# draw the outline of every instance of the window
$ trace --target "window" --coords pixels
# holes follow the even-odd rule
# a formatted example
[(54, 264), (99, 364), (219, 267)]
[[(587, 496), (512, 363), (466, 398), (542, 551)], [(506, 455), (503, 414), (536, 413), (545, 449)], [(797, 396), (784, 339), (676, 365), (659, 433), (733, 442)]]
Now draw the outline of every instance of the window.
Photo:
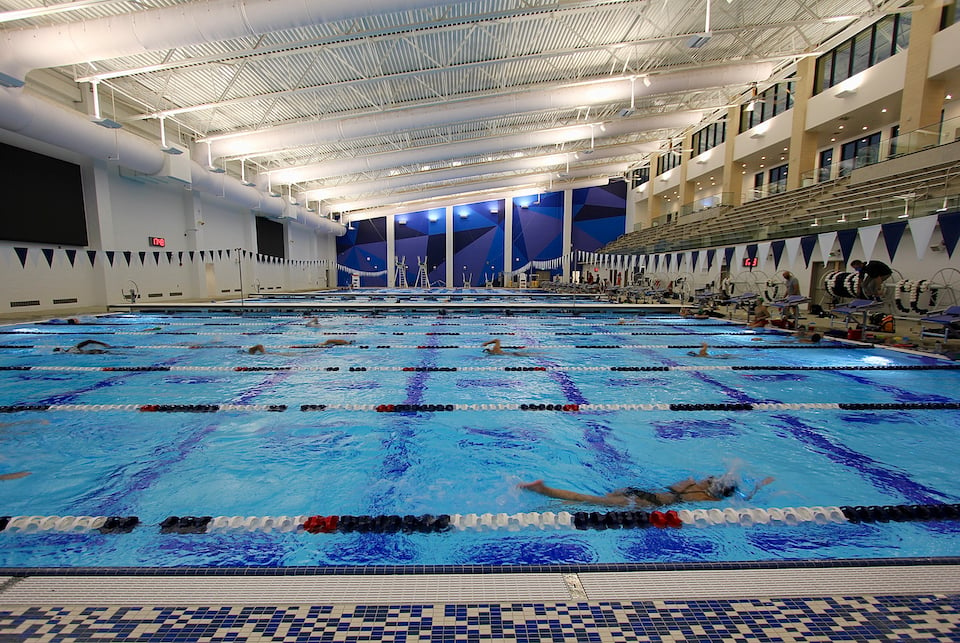
[(873, 30), (866, 30), (857, 35), (853, 40), (853, 48), (851, 62), (851, 75), (855, 75), (867, 69), (870, 65), (872, 40), (873, 40)]
[(787, 191), (786, 190), (788, 165), (782, 165), (769, 170), (769, 186), (768, 193), (773, 194)]
[(898, 14), (896, 18), (895, 53), (905, 50), (909, 44), (909, 36), (912, 17), (908, 14)]
[(721, 144), (725, 141), (726, 127), (726, 117), (724, 116), (722, 120), (705, 126), (692, 135), (692, 156), (697, 156)]
[(880, 133), (878, 132), (841, 145), (840, 176), (848, 176), (854, 169), (877, 163), (880, 155)]
[(852, 48), (852, 41), (848, 41), (834, 50), (834, 59), (832, 80), (831, 85), (834, 86), (850, 77), (850, 64)]
[(888, 16), (875, 25), (875, 35), (873, 49), (871, 57), (871, 65), (876, 64), (888, 58), (892, 55), (893, 40), (895, 21), (895, 16)]
[(821, 151), (819, 160), (818, 181), (819, 182), (830, 180), (831, 176), (833, 160), (833, 148), (829, 148), (829, 149)]

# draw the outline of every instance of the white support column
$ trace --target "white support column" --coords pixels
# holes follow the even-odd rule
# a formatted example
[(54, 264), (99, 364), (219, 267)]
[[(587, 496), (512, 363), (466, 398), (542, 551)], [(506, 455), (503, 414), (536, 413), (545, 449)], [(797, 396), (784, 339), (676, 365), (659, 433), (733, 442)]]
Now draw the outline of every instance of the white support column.
[(514, 200), (512, 196), (508, 196), (505, 200), (504, 227), (504, 281), (503, 285), (507, 286), (507, 273), (512, 270), (514, 265), (513, 256), (512, 240), (514, 208)]
[(448, 205), (445, 210), (445, 254), (446, 276), (445, 281), (448, 288), (455, 287), (454, 275), (455, 273), (454, 268), (453, 227), (453, 205)]
[(386, 245), (387, 249), (386, 254), (386, 264), (387, 276), (386, 285), (391, 288), (396, 287), (396, 260), (395, 237), (395, 224), (396, 218), (394, 215), (386, 216)]
[(572, 251), (573, 204), (573, 193), (572, 189), (565, 189), (563, 193), (563, 219), (562, 244), (561, 253), (564, 258), (562, 263), (563, 267), (562, 278), (563, 282), (569, 282), (570, 278), (570, 262), (568, 256)]

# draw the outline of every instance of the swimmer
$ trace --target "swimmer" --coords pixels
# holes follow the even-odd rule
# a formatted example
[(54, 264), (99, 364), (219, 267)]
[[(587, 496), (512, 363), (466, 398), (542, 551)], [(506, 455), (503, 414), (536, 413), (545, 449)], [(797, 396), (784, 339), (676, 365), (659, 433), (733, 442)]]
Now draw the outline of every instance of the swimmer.
[(74, 346), (67, 348), (54, 348), (54, 352), (59, 352), (77, 354), (104, 354), (110, 352), (111, 346), (103, 342), (96, 340), (89, 339), (80, 342)]
[(308, 319), (305, 325), (308, 327), (318, 327), (321, 325), (318, 317), (315, 316)]
[(0, 481), (12, 480), (22, 478), (31, 475), (31, 472), (27, 471), (21, 471), (12, 473), (0, 474)]
[(709, 347), (707, 343), (703, 343), (699, 351), (688, 351), (688, 355), (695, 357), (711, 358), (715, 358), (724, 359), (732, 357), (732, 355), (727, 353), (715, 354), (710, 354), (708, 350)]
[[(601, 496), (588, 494), (546, 486), (542, 480), (519, 484), (519, 488), (535, 492), (548, 497), (573, 502), (578, 502), (616, 506), (660, 507), (686, 502), (719, 501), (730, 496), (739, 491), (740, 483), (732, 474), (727, 473), (721, 476), (712, 476), (699, 480), (691, 478), (672, 484), (663, 491), (647, 490), (631, 487), (618, 489)], [(775, 478), (767, 477), (755, 485), (743, 498), (749, 500), (763, 487), (773, 482)]]
[(265, 354), (272, 354), (277, 355), (292, 356), (296, 354), (294, 353), (279, 352), (273, 351), (268, 351), (262, 344), (258, 344), (245, 349), (241, 349), (240, 352), (246, 354), (256, 355)]
[(751, 328), (762, 327), (767, 326), (770, 321), (770, 314), (769, 310), (761, 300), (757, 304), (754, 310), (754, 318), (746, 325)]
[(523, 350), (503, 349), (499, 337), (485, 342), (481, 346), (484, 352), (489, 355), (509, 355), (524, 356), (532, 354)]

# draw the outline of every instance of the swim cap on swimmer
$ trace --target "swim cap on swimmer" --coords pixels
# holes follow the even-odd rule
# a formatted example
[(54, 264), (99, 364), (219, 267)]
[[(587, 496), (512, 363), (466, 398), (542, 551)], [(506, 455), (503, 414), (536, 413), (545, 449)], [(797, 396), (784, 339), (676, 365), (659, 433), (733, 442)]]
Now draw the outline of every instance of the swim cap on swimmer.
[(715, 498), (725, 498), (730, 496), (735, 493), (738, 487), (738, 483), (736, 479), (728, 473), (722, 476), (712, 478), (708, 487), (708, 493)]

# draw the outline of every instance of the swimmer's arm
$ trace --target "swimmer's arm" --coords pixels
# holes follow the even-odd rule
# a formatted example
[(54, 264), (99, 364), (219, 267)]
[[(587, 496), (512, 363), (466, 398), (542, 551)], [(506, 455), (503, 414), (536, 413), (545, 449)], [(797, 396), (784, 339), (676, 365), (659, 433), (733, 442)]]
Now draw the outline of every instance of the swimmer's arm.
[(762, 488), (770, 483), (774, 482), (775, 478), (768, 476), (759, 482), (755, 484), (754, 489), (744, 496), (744, 499), (748, 500), (752, 499), (757, 492)]

